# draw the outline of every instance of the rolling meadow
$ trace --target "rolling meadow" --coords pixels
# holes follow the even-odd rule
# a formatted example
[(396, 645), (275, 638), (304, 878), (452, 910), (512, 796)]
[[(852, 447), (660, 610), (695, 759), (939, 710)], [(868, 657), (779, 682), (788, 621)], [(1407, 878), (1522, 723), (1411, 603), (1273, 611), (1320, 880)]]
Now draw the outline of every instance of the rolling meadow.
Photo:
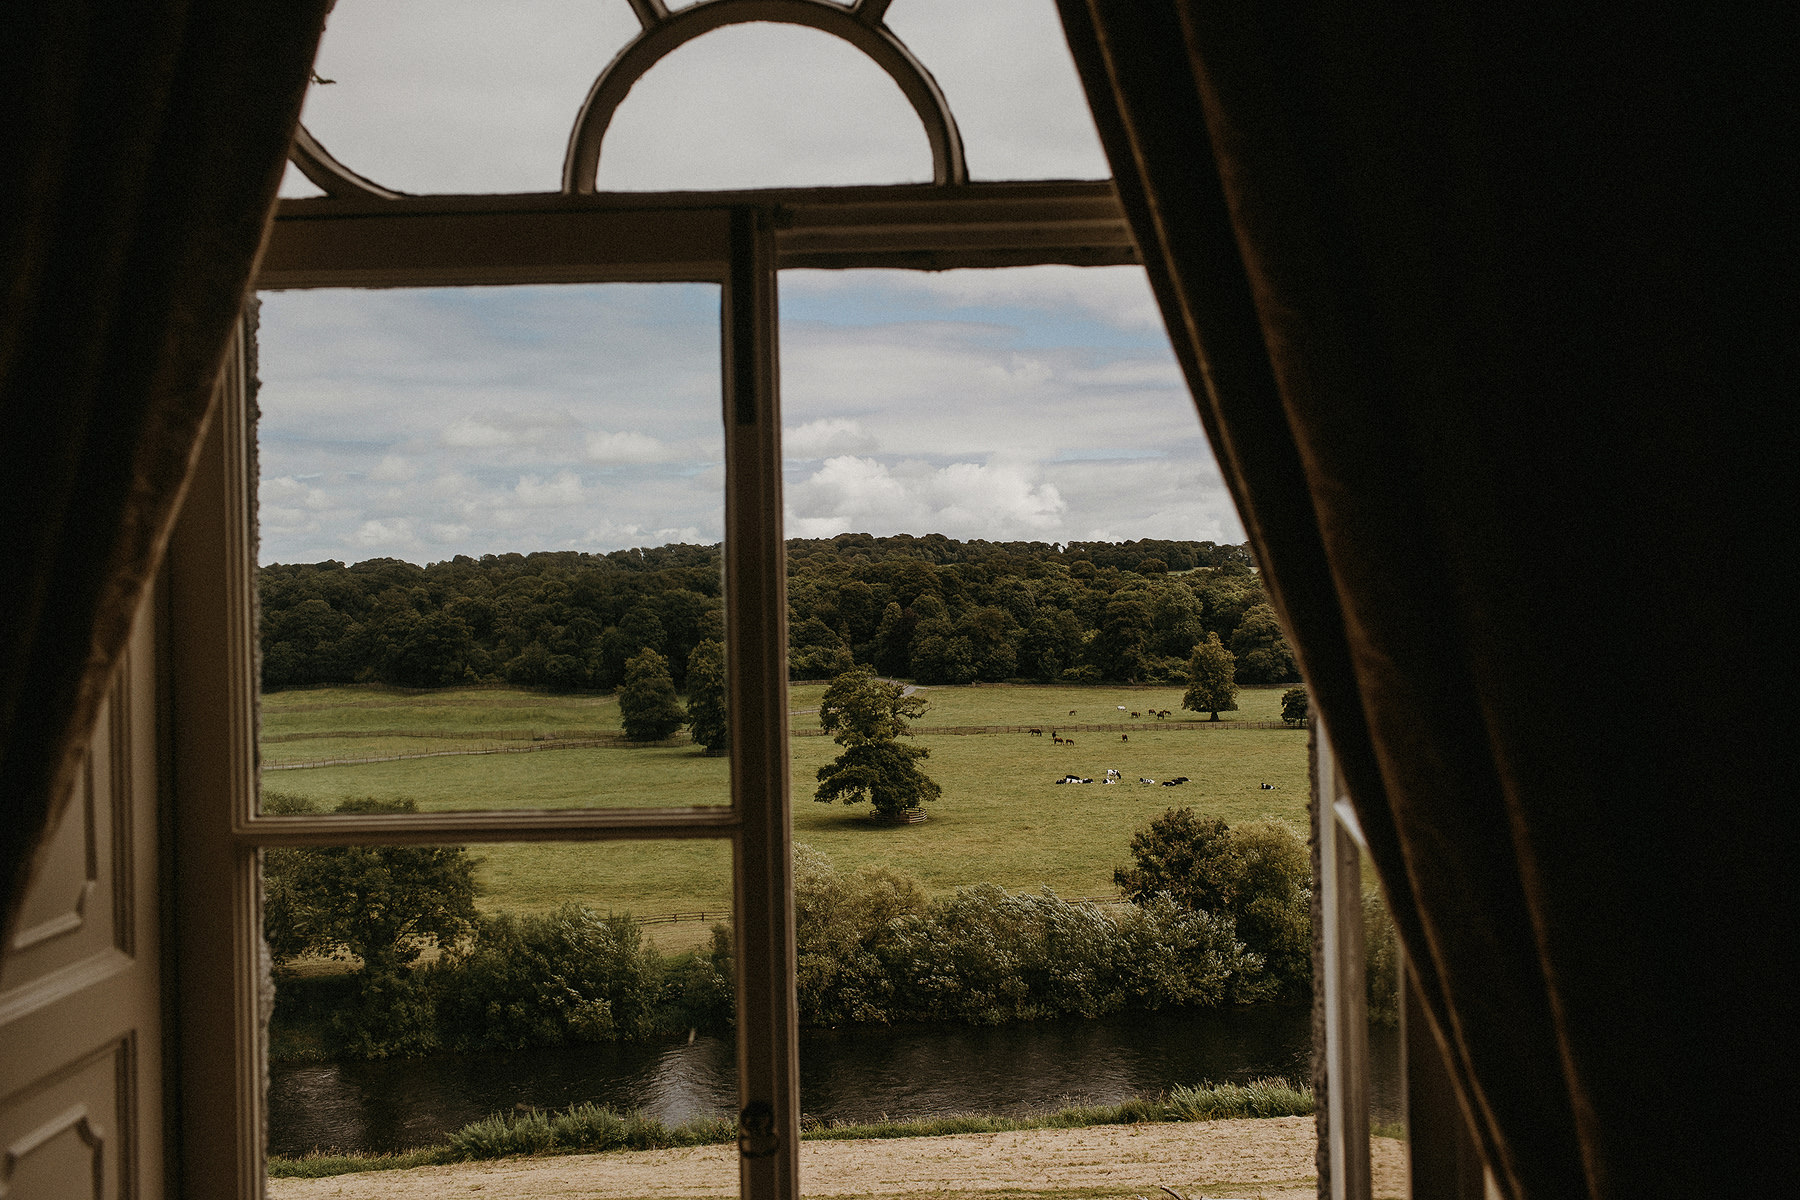
[[(982, 881), (1017, 892), (1050, 888), (1065, 898), (1114, 896), (1113, 867), (1126, 863), (1131, 834), (1171, 806), (1187, 806), (1232, 824), (1271, 816), (1305, 829), (1307, 732), (1279, 725), (1281, 686), (1246, 687), (1218, 726), (1180, 708), (1180, 686), (969, 685), (920, 688), (930, 705), (915, 725), (931, 755), (924, 768), (944, 789), (923, 823), (894, 827), (871, 823), (865, 807), (814, 803), (815, 772), (838, 751), (830, 737), (812, 736), (825, 683), (798, 683), (789, 692), (795, 838), (847, 869), (871, 863), (910, 872), (936, 897)], [(493, 687), (411, 692), (368, 685), (276, 691), (263, 698), (263, 790), (308, 798), (327, 809), (351, 797), (411, 798), (421, 810), (652, 807), (729, 803), (728, 758), (707, 756), (682, 736), (663, 744), (625, 744), (613, 696), (557, 696)], [(485, 910), (546, 911), (568, 901), (643, 917), (705, 913), (706, 917), (649, 924), (646, 931), (664, 950), (696, 945), (731, 904), (730, 850), (725, 841), (673, 840), (665, 842), (488, 845), (475, 848), (479, 905)], [(1190, 779), (1178, 788), (1137, 782), (1178, 776)], [(1066, 773), (1096, 780), (1086, 785), (1056, 784)], [(930, 732), (1016, 726), (1020, 732)], [(1107, 768), (1121, 772), (1123, 783), (1102, 784)], [(1054, 745), (1052, 730), (1072, 741)]]

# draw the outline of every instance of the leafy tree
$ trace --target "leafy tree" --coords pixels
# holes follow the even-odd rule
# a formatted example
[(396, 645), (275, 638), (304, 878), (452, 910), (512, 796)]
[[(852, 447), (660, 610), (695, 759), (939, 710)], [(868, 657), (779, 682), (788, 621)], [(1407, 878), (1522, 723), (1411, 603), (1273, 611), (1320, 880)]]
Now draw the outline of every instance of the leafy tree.
[(922, 682), (958, 685), (970, 683), (975, 677), (977, 669), (973, 644), (968, 637), (942, 632), (939, 627), (950, 627), (947, 620), (920, 623), (911, 656), (911, 674)]
[(1265, 603), (1258, 603), (1247, 609), (1230, 637), (1230, 648), (1237, 661), (1235, 677), (1239, 683), (1273, 683), (1291, 681), (1298, 676), (1297, 665), (1273, 608)]
[(694, 741), (703, 746), (709, 755), (720, 755), (729, 751), (729, 733), (726, 666), (724, 648), (720, 642), (708, 639), (697, 644), (687, 661), (687, 721)]
[[(265, 934), (277, 963), (308, 953), (353, 956), (361, 960), (363, 975), (395, 972), (412, 964), (429, 944), (448, 948), (469, 931), (475, 918), (473, 873), (474, 859), (460, 846), (352, 846), (344, 847), (270, 849), (264, 853)], [(366, 798), (343, 801), (334, 811), (342, 813), (417, 812), (415, 801)], [(264, 796), (264, 810), (275, 814), (313, 811), (309, 801), (272, 794)]]
[(815, 616), (798, 621), (790, 620), (789, 643), (789, 672), (792, 679), (817, 679), (830, 677), (844, 668), (840, 664), (840, 655), (849, 650), (841, 636), (822, 620)]
[(1304, 685), (1285, 690), (1282, 697), (1282, 718), (1288, 725), (1298, 725), (1309, 717), (1309, 693)]
[(1189, 686), (1183, 698), (1183, 708), (1194, 712), (1210, 712), (1212, 721), (1218, 721), (1220, 711), (1236, 710), (1237, 685), (1234, 679), (1235, 656), (1221, 644), (1217, 633), (1209, 633), (1206, 640), (1195, 647), (1189, 665)]
[(645, 648), (626, 663), (624, 684), (619, 693), (621, 719), (626, 737), (633, 741), (657, 741), (667, 738), (685, 723), (687, 716), (676, 694), (665, 659), (656, 650)]
[(1115, 869), (1115, 882), (1133, 903), (1142, 905), (1164, 895), (1184, 909), (1233, 919), (1237, 937), (1262, 960), (1265, 985), (1272, 994), (1304, 994), (1311, 982), (1310, 865), (1306, 844), (1286, 825), (1272, 820), (1249, 823), (1234, 830), (1219, 818), (1197, 816), (1190, 808), (1172, 809), (1132, 837), (1133, 867)]
[(1166, 893), (1181, 907), (1197, 911), (1217, 911), (1231, 908), (1237, 900), (1237, 886), (1243, 870), (1242, 856), (1228, 825), (1222, 818), (1197, 816), (1191, 808), (1171, 809), (1132, 836), (1130, 849), (1135, 865), (1115, 869), (1114, 880), (1132, 903), (1141, 903), (1158, 894)]
[(1145, 654), (1152, 631), (1150, 608), (1138, 594), (1130, 594), (1107, 602), (1098, 635), (1090, 646), (1091, 662), (1107, 678), (1136, 681), (1144, 676), (1146, 668)]
[(826, 804), (838, 799), (848, 805), (868, 800), (878, 815), (891, 817), (941, 795), (941, 789), (917, 764), (930, 755), (926, 748), (902, 745), (898, 739), (911, 736), (910, 720), (923, 714), (927, 703), (921, 696), (907, 695), (903, 685), (876, 677), (870, 667), (857, 666), (838, 676), (827, 690), (820, 707), (821, 724), (842, 749), (837, 758), (819, 769), (815, 800)]
[(890, 675), (904, 675), (909, 673), (911, 657), (910, 645), (914, 626), (918, 623), (916, 616), (909, 618), (903, 611), (898, 602), (889, 602), (884, 609), (873, 640), (874, 664), (877, 670)]

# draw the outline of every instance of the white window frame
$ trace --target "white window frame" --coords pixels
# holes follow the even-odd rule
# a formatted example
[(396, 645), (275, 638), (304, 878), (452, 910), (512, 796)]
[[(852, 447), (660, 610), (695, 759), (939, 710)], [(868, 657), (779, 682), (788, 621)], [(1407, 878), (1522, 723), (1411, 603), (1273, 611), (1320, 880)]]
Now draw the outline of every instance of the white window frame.
[(776, 277), (781, 267), (985, 267), (1040, 264), (1131, 264), (1137, 257), (1110, 182), (776, 190), (709, 194), (363, 198), (283, 201), (256, 285), (260, 289), (678, 281), (720, 285), (726, 473), (725, 567), (732, 790), (730, 807), (266, 816), (257, 812), (254, 454), (250, 426), (253, 345), (239, 331), (170, 552), (167, 658), (171, 801), (175, 824), (176, 1023), (182, 1190), (191, 1196), (238, 1200), (264, 1194), (266, 981), (257, 861), (268, 846), (702, 838), (728, 839), (733, 846), (738, 1023), (741, 1194), (760, 1200), (797, 1197), (798, 1104), (778, 368)]

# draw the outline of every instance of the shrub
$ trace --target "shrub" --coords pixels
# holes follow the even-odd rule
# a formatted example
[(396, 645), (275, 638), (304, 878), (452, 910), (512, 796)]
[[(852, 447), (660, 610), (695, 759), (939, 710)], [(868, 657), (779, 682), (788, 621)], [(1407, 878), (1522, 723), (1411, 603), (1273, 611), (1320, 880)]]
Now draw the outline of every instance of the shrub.
[[(1197, 816), (1190, 808), (1170, 809), (1131, 839), (1133, 866), (1115, 869), (1115, 882), (1135, 904), (1145, 904), (1164, 894), (1180, 907), (1230, 920), (1235, 934), (1263, 966), (1261, 993), (1267, 997), (1307, 995), (1311, 984), (1311, 867), (1305, 842), (1285, 824), (1267, 819), (1233, 828), (1219, 818)], [(1245, 975), (1235, 975), (1232, 994), (1241, 1003), (1251, 999)]]
[(664, 965), (657, 951), (644, 943), (640, 926), (628, 916), (607, 916), (571, 903), (551, 913), (532, 916), (501, 914), (483, 919), (474, 944), (441, 962), (434, 972), (441, 987), (440, 1011), (444, 1042), (458, 1049), (512, 1049), (645, 1038), (664, 1029), (659, 1014)]
[(1307, 688), (1303, 685), (1287, 689), (1283, 694), (1281, 715), (1284, 722), (1291, 726), (1296, 726), (1307, 720), (1309, 715), (1309, 694)]
[(1399, 1024), (1399, 970), (1400, 952), (1391, 915), (1378, 887), (1370, 887), (1363, 893), (1366, 998), (1370, 1020), (1391, 1027)]
[(722, 1031), (731, 1027), (735, 1019), (734, 966), (730, 932), (723, 924), (714, 924), (710, 946), (680, 954), (667, 961), (661, 999), (662, 1023), (675, 1031), (684, 1028)]
[(884, 1021), (950, 1021), (979, 1024), (1070, 1016), (1093, 1017), (1124, 1011), (1261, 999), (1270, 991), (1260, 980), (1262, 960), (1237, 941), (1230, 918), (1183, 909), (1165, 896), (1120, 912), (1064, 901), (1052, 893), (1012, 894), (992, 883), (962, 889), (948, 899), (927, 903), (915, 879), (880, 867), (840, 873), (825, 858), (802, 846), (795, 855), (800, 1015), (807, 1024)]

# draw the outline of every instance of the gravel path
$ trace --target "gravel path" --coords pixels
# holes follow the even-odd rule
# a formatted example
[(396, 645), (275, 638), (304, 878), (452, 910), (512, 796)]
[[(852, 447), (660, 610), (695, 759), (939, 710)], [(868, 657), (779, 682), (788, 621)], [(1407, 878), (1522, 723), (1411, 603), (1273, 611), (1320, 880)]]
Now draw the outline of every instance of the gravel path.
[[(942, 1200), (1061, 1195), (1169, 1200), (1163, 1185), (1189, 1198), (1257, 1197), (1261, 1200), (1314, 1200), (1314, 1119), (1299, 1117), (1011, 1132), (873, 1141), (808, 1141), (801, 1145), (801, 1185), (807, 1197), (916, 1197)], [(316, 1180), (276, 1179), (268, 1181), (269, 1200), (439, 1200), (457, 1196), (480, 1200), (625, 1200), (653, 1197), (728, 1197), (737, 1195), (736, 1152), (732, 1145), (688, 1149), (524, 1159), (342, 1176)], [(1404, 1196), (1404, 1146), (1390, 1139), (1375, 1139), (1375, 1197)]]

